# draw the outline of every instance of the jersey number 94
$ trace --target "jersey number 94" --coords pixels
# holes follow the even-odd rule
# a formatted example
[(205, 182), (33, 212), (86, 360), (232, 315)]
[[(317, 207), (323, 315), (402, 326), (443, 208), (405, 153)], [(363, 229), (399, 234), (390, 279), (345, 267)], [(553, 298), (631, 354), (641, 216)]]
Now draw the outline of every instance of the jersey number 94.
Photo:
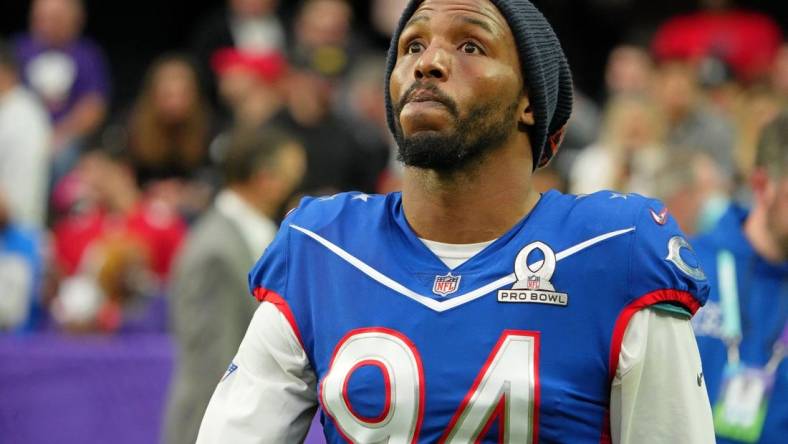
[[(394, 330), (379, 328), (356, 329), (346, 335), (337, 346), (328, 372), (321, 383), (320, 396), (324, 410), (334, 421), (340, 433), (350, 442), (387, 442), (391, 444), (417, 443), (424, 415), (425, 378), (420, 355), (413, 343), (403, 334)], [(473, 442), (484, 437), (497, 418), (499, 422), (499, 430), (503, 443), (537, 443), (539, 403), (538, 364), (539, 332), (508, 330), (502, 334), (452, 418), (439, 442), (444, 443), (462, 443)], [(355, 411), (347, 395), (348, 382), (355, 371), (366, 366), (375, 366), (381, 370), (386, 391), (383, 411), (376, 417), (366, 417)]]

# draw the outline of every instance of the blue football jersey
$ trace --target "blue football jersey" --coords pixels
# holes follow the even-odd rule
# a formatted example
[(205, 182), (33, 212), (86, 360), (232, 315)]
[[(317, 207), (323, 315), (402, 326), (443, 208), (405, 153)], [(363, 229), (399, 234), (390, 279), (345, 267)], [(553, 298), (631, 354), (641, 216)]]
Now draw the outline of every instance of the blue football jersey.
[(284, 220), (280, 233), (250, 274), (250, 287), (259, 300), (274, 303), (290, 322), (316, 374), (327, 442), (489, 442), (596, 443), (609, 441), (609, 397), (627, 321), (641, 308), (667, 303), (693, 314), (705, 301), (709, 287), (689, 245), (660, 202), (638, 196), (604, 192), (579, 197), (551, 191), (545, 194), (526, 218), (461, 266), (451, 270), (418, 239), (405, 218), (400, 194), (373, 196), (352, 193), (317, 199), (308, 198)]

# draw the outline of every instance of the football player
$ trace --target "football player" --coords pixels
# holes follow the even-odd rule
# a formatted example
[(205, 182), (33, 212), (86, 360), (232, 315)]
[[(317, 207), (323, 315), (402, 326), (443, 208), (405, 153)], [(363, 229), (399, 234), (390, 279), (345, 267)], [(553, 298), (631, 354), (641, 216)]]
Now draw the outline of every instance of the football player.
[(327, 442), (388, 443), (445, 442), (570, 443), (713, 443), (713, 426), (697, 348), (688, 318), (705, 302), (709, 287), (689, 245), (660, 202), (633, 195), (604, 192), (584, 197), (536, 192), (531, 183), (531, 172), (547, 164), (558, 148), (572, 105), (572, 78), (559, 41), (543, 15), (527, 0), (412, 0), (406, 8), (389, 52), (387, 78), (387, 113), (405, 167), (403, 192), (378, 197), (355, 193), (305, 200), (283, 223), (282, 230), (250, 274), (250, 290), (262, 302), (227, 373), (215, 392), (202, 422), (199, 443), (276, 443), (301, 441), (319, 404)]

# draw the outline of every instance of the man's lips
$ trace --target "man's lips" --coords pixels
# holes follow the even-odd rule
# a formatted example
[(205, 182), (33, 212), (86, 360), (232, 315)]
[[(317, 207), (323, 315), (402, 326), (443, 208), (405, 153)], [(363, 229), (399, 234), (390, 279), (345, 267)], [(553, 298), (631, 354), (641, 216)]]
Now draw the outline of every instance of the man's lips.
[(407, 99), (406, 104), (411, 103), (434, 102), (444, 104), (443, 100), (437, 95), (428, 91), (418, 91), (414, 93)]
[(451, 114), (455, 116), (458, 114), (456, 105), (452, 99), (444, 94), (438, 88), (433, 85), (418, 85), (414, 84), (408, 89), (399, 103), (396, 107), (395, 111), (399, 115), (405, 107), (409, 105), (418, 109), (438, 107), (445, 108)]

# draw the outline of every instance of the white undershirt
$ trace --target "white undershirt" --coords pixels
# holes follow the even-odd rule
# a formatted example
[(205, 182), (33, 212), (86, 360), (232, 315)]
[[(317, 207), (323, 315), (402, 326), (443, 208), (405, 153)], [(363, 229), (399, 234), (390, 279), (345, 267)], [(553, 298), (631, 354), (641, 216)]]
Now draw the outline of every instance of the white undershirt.
[(432, 252), (436, 256), (450, 269), (454, 270), (493, 243), (495, 240), (480, 243), (468, 244), (449, 244), (432, 241), (424, 239), (420, 239)]
[[(625, 333), (619, 357), (619, 363), (610, 393), (610, 414), (611, 436), (613, 444), (661, 444), (671, 442), (680, 443), (711, 444), (715, 442), (711, 411), (704, 381), (698, 384), (698, 374), (702, 371), (699, 353), (689, 320), (648, 308), (637, 313), (631, 318)], [(264, 302), (257, 311), (233, 362), (239, 367), (234, 376), (218, 385), (204, 417), (197, 443), (206, 444), (229, 442), (240, 444), (260, 444), (303, 441), (317, 407), (316, 378), (306, 355), (284, 315), (272, 303)], [(423, 240), (424, 244), (451, 269), (456, 268), (492, 243), (453, 245)]]

